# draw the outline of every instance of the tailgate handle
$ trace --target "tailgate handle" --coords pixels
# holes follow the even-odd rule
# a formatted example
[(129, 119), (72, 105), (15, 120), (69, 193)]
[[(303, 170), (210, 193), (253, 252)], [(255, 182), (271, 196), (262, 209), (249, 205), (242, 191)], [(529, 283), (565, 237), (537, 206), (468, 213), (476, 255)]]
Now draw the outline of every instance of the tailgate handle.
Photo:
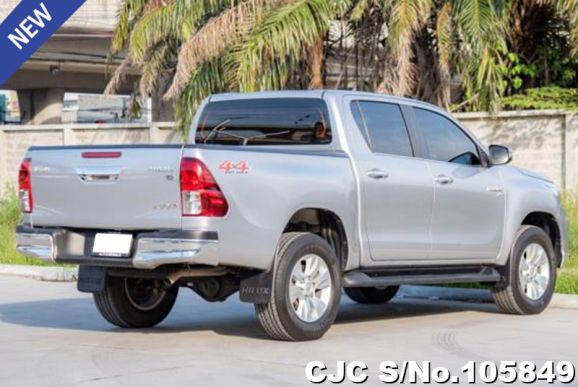
[(76, 171), (79, 176), (83, 181), (90, 182), (98, 182), (117, 181), (120, 175), (121, 167), (87, 167), (83, 168), (77, 168)]

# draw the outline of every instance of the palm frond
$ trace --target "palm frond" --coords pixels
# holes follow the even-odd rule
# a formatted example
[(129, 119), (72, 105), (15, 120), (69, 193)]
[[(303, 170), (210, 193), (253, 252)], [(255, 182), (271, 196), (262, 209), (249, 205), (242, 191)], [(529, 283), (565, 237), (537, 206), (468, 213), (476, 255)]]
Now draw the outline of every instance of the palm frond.
[(505, 30), (504, 18), (498, 16), (498, 13), (494, 6), (495, 1), (489, 0), (453, 0), (453, 15), (466, 43), (471, 46), (473, 50), (481, 51), (486, 42), (498, 39), (503, 39)]
[(399, 0), (393, 3), (390, 12), (389, 26), (390, 30), (389, 41), (389, 46), (392, 48), (394, 55), (399, 56), (403, 54), (406, 49), (408, 44), (415, 35), (416, 31), (425, 25), (432, 9), (433, 4), (433, 0)]
[(235, 0), (207, 0), (201, 1), (179, 0), (154, 0), (158, 3), (156, 7), (150, 6), (145, 9), (141, 18), (134, 26), (133, 31), (130, 37), (130, 47), (133, 60), (138, 61), (142, 60), (148, 48), (156, 45), (165, 39), (172, 39), (177, 38), (183, 41), (188, 40), (206, 20), (210, 16), (218, 13), (234, 4)]
[(569, 34), (569, 40), (571, 45), (572, 51), (574, 55), (578, 54), (578, 0), (551, 0), (547, 2), (551, 4), (562, 14), (567, 18), (570, 29)]
[(441, 7), (438, 13), (435, 27), (437, 42), (437, 46), (440, 64), (444, 69), (449, 70), (452, 51), (454, 46), (452, 37), (453, 31), (452, 22), (451, 5), (449, 1)]
[(199, 105), (208, 95), (229, 89), (224, 76), (223, 61), (219, 56), (209, 61), (204, 62), (196, 68), (196, 69), (191, 75), (187, 84), (176, 100), (175, 109), (175, 116), (178, 123), (178, 129), (185, 136), (188, 132), (191, 121)]
[(187, 83), (191, 75), (199, 65), (216, 57), (228, 46), (238, 41), (244, 33), (250, 29), (252, 24), (247, 22), (253, 19), (269, 5), (281, 1), (279, 0), (245, 0), (234, 7), (227, 9), (219, 15), (211, 19), (182, 46), (179, 55), (177, 67), (174, 79), (166, 95), (167, 98), (175, 98), (182, 90)]
[(502, 93), (502, 78), (499, 67), (500, 63), (500, 57), (495, 47), (488, 45), (482, 49), (482, 54), (479, 61), (471, 62), (469, 66), (470, 73), (474, 74), (468, 94), (472, 95), (477, 94), (477, 97), (472, 104), (473, 108), (479, 110), (486, 110), (494, 113), (499, 107), (499, 103)]
[[(501, 60), (500, 52), (506, 51), (506, 26), (509, 18), (503, 16), (508, 14), (509, 4), (506, 2), (500, 3), (489, 0), (453, 0), (453, 14), (460, 37), (463, 41), (462, 46), (463, 55), (461, 59), (460, 71), (468, 99), (472, 100), (471, 106), (477, 109), (482, 109), (494, 111), (499, 107), (499, 99), (502, 93), (502, 76), (500, 68)], [(501, 8), (495, 7), (501, 4)]]
[(286, 77), (286, 69), (295, 66), (304, 55), (305, 48), (314, 44), (316, 40), (326, 32), (335, 14), (332, 2), (324, 0), (298, 0), (296, 1), (287, 1), (282, 5), (272, 9), (264, 15), (245, 39), (235, 47), (230, 57), (228, 68), (229, 79), (243, 91), (253, 91), (267, 87), (282, 88)]
[(390, 32), (388, 38), (388, 44), (391, 54), (397, 61), (397, 84), (393, 91), (396, 95), (410, 95), (415, 83), (415, 76), (413, 60), (413, 45), (416, 32), (424, 26), (430, 15), (433, 5), (433, 0), (398, 0), (391, 5), (389, 23)]
[(167, 68), (167, 57), (170, 57), (172, 52), (171, 41), (167, 41), (161, 43), (157, 46), (149, 51), (146, 61), (141, 70), (141, 77), (139, 83), (139, 94), (143, 96), (150, 96), (156, 88), (160, 86), (160, 82), (163, 77), (163, 74)]
[(120, 86), (126, 78), (126, 74), (127, 70), (131, 67), (132, 63), (130, 57), (126, 57), (116, 69), (107, 84), (104, 91), (104, 95), (110, 95), (115, 94), (119, 91)]
[(111, 51), (114, 55), (124, 49), (127, 44), (132, 28), (138, 17), (142, 12), (148, 1), (149, 0), (123, 0), (123, 1), (117, 13), (117, 20), (113, 34), (111, 44)]
[(157, 7), (147, 6), (143, 14), (135, 24), (132, 30), (130, 37), (129, 51), (134, 61), (138, 63), (143, 61), (148, 50), (164, 40), (172, 38), (176, 35), (174, 19), (178, 17), (178, 13), (176, 11), (175, 0), (167, 0), (167, 2), (161, 2), (161, 0), (155, 0)]

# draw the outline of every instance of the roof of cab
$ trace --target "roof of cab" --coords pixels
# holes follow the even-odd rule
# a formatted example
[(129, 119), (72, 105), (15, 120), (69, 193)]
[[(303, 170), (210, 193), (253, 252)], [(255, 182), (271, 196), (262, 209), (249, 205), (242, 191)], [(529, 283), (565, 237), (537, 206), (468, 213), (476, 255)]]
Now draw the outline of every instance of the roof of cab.
[(387, 94), (383, 94), (368, 92), (348, 90), (321, 89), (319, 90), (293, 90), (271, 91), (244, 93), (224, 93), (214, 94), (209, 97), (208, 101), (213, 102), (240, 99), (280, 98), (322, 98), (326, 95), (332, 95), (336, 97), (348, 96), (371, 97), (387, 97), (388, 101), (415, 105), (419, 105), (433, 109), (443, 111), (440, 107), (420, 100), (395, 96)]

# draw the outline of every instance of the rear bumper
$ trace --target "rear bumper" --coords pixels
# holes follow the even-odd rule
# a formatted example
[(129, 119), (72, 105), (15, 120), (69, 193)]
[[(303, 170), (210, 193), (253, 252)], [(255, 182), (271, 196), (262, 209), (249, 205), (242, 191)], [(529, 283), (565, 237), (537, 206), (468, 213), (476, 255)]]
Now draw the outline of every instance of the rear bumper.
[(217, 266), (219, 262), (217, 253), (218, 245), (218, 236), (216, 232), (188, 230), (173, 230), (133, 233), (133, 243), (131, 255), (124, 258), (95, 256), (91, 255), (96, 230), (72, 230), (56, 228), (43, 228), (20, 225), (16, 230), (17, 250), (22, 254), (48, 261), (59, 263), (66, 263), (95, 266), (136, 268), (141, 269), (154, 269), (162, 265), (177, 264), (199, 264)]

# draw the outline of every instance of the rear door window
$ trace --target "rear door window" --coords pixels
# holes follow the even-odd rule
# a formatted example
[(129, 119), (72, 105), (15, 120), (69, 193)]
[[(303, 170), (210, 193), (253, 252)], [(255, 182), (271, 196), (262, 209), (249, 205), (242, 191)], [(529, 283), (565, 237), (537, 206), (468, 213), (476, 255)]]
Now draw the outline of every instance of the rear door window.
[(246, 99), (211, 102), (205, 108), (200, 118), (195, 137), (195, 142), (199, 143), (227, 145), (292, 145), (325, 144), (331, 143), (332, 135), (327, 106), (323, 100), (315, 98), (275, 98), (271, 99)]
[(413, 156), (412, 148), (406, 125), (400, 108), (398, 104), (367, 101), (353, 101), (351, 104), (352, 113), (357, 125), (363, 132), (373, 152), (395, 155), (408, 156)]

